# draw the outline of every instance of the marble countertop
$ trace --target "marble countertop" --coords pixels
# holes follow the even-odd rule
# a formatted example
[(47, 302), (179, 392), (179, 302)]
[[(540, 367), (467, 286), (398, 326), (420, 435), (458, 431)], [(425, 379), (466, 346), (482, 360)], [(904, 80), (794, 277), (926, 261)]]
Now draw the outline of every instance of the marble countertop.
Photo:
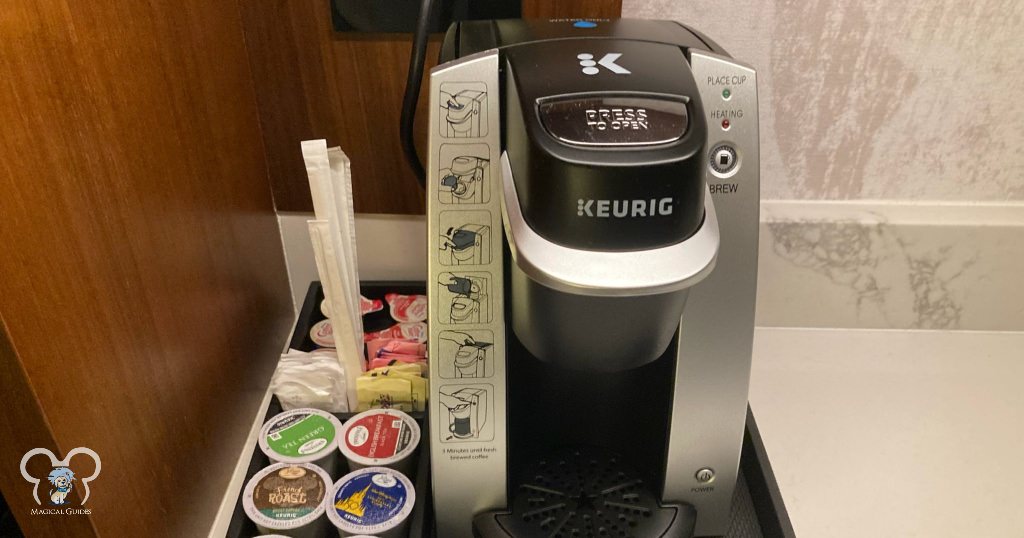
[(756, 335), (750, 401), (797, 536), (802, 538), (886, 536), (903, 537), (1024, 536), (1024, 351), (1024, 333), (1002, 332), (758, 328)]

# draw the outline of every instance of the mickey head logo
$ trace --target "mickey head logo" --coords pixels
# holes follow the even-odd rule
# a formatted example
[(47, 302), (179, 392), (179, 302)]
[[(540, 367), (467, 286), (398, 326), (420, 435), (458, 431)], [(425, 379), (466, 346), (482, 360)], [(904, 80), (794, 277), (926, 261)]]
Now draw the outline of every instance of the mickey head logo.
[(75, 455), (84, 454), (92, 458), (95, 464), (95, 469), (92, 475), (81, 479), (81, 486), (85, 489), (81, 505), (85, 504), (90, 495), (89, 483), (99, 475), (101, 470), (101, 461), (99, 455), (94, 451), (85, 447), (78, 447), (69, 451), (63, 460), (57, 460), (56, 456), (50, 450), (43, 448), (36, 448), (29, 451), (22, 458), (20, 468), (23, 478), (33, 485), (33, 497), (37, 504), (41, 505), (38, 493), (38, 489), (41, 479), (31, 476), (26, 468), (30, 459), (37, 455), (44, 454), (48, 456), (53, 470), (47, 475), (47, 480), (52, 486), (50, 497), (53, 504), (66, 504), (66, 497), (73, 486), (73, 482), (77, 479), (70, 468), (70, 462)]

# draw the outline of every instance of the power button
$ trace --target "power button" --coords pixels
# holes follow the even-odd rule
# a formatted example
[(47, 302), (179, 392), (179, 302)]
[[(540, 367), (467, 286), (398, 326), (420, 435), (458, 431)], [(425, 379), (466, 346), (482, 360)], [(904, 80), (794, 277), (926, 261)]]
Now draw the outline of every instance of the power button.
[(709, 154), (709, 163), (712, 170), (720, 175), (726, 175), (732, 172), (736, 168), (738, 159), (736, 150), (730, 144), (719, 144), (713, 148)]

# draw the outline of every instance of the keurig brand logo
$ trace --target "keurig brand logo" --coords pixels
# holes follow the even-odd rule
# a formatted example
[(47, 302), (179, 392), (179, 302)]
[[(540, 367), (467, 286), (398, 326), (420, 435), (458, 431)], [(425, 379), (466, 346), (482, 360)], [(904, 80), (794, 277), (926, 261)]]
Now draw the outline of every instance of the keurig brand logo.
[(581, 217), (614, 218), (667, 216), (673, 214), (673, 198), (664, 198), (660, 199), (638, 200), (610, 200), (578, 199), (577, 215)]
[(588, 53), (582, 53), (577, 55), (583, 73), (587, 75), (597, 75), (601, 70), (596, 66), (601, 66), (615, 74), (624, 75), (632, 74), (629, 70), (624, 68), (615, 62), (623, 55), (620, 53), (610, 53), (606, 54), (599, 60), (595, 61), (593, 55)]

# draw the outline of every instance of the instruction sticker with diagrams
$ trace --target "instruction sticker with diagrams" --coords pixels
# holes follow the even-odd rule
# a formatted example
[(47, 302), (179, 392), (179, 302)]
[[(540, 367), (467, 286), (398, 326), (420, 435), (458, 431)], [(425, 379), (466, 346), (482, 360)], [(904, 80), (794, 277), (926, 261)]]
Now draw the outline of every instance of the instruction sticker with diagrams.
[(440, 145), (438, 178), (439, 176), (438, 195), (441, 204), (485, 204), (490, 202), (490, 175), (491, 171), (490, 160), (490, 150), (487, 144), (448, 144)]
[(493, 332), (486, 330), (444, 330), (438, 334), (438, 353), (434, 361), (434, 367), (439, 368), (438, 375), (443, 378), (450, 379), (476, 379), (493, 377), (494, 367), (492, 355), (494, 338)]
[(506, 398), (503, 241), (501, 216), (500, 115), (495, 92), (499, 86), (497, 52), (483, 53), (435, 68), (431, 73), (430, 136), (427, 170), (429, 338), (431, 463), (435, 502), (451, 508), (439, 513), (436, 522), (439, 536), (469, 538), (468, 520), (481, 511), (506, 506)]
[(439, 390), (439, 401), (448, 411), (447, 416), (442, 418), (447, 420), (447, 432), (442, 431), (442, 442), (491, 441), (494, 437), (493, 405), (491, 405), (491, 395), (493, 391), (493, 386), (488, 384), (460, 385), (442, 385)]
[(479, 82), (452, 82), (440, 84), (440, 106), (441, 110), (440, 135), (449, 138), (476, 138), (486, 136), (488, 132), (488, 113), (486, 84)]
[(490, 286), (492, 277), (490, 273), (450, 272), (440, 273), (438, 281), (437, 306), (438, 322), (445, 324), (460, 324), (467, 325), (471, 324), (490, 323), (492, 318)]
[(491, 214), (486, 211), (442, 211), (440, 215), (440, 222), (439, 229), (443, 231), (440, 241), (439, 263), (446, 266), (483, 265), (491, 262)]

